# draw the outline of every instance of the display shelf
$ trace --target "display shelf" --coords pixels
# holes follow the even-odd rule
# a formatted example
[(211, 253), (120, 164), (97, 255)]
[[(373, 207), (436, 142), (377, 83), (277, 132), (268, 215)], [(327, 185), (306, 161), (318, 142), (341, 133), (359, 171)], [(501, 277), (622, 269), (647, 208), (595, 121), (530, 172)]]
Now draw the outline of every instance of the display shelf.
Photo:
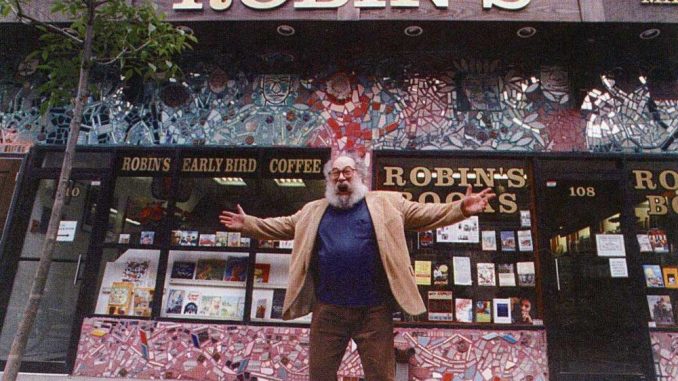
[(209, 280), (182, 279), (177, 279), (171, 278), (167, 281), (169, 285), (197, 286), (200, 287), (211, 287), (234, 288), (245, 288), (246, 282), (229, 281)]
[(207, 316), (192, 314), (178, 314), (166, 313), (162, 318), (169, 319), (189, 319), (192, 321), (196, 320), (217, 321), (228, 321), (241, 322), (244, 320), (241, 318), (237, 319), (220, 317), (218, 316)]
[(192, 251), (215, 252), (225, 252), (244, 253), (248, 253), (251, 251), (251, 247), (237, 247), (215, 246), (171, 246), (169, 250), (178, 251)]
[(439, 322), (427, 321), (410, 321), (406, 322), (398, 321), (394, 321), (394, 326), (397, 328), (435, 328), (458, 329), (467, 329), (492, 330), (545, 330), (545, 325), (515, 324), (476, 323), (467, 323), (452, 321), (443, 321)]
[(286, 289), (287, 285), (286, 283), (253, 283), (253, 288), (256, 289)]

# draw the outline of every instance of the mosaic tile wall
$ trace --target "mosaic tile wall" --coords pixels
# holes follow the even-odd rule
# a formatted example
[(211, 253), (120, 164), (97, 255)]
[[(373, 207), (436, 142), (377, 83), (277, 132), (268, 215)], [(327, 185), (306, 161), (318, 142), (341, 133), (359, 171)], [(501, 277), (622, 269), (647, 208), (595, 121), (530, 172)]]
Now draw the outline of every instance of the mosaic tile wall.
[[(458, 59), (442, 56), (403, 58), (364, 57), (347, 64), (321, 63), (302, 66), (309, 74), (258, 74), (291, 72), (280, 68), (301, 66), (291, 54), (269, 53), (246, 58), (217, 56), (183, 65), (187, 78), (181, 82), (122, 84), (115, 76), (100, 72), (93, 75), (97, 90), (86, 110), (80, 144), (115, 144), (138, 145), (185, 144), (331, 147), (336, 150), (368, 151), (374, 149), (542, 151), (593, 151), (678, 152), (678, 82), (652, 87), (653, 79), (631, 73), (623, 83), (614, 79), (614, 71), (600, 74), (600, 83), (589, 91), (577, 89), (578, 101), (571, 86), (572, 74), (560, 66), (544, 66), (528, 69), (498, 61)], [(41, 143), (65, 143), (71, 111), (67, 108), (56, 109), (41, 117), (36, 110), (41, 101), (35, 89), (41, 81), (34, 62), (22, 62), (20, 57), (7, 56), (0, 59), (0, 143), (9, 151), (11, 147)], [(436, 68), (422, 67), (429, 62), (436, 62)]]
[(678, 333), (674, 332), (667, 332), (651, 331), (650, 336), (656, 373), (658, 381), (663, 381), (678, 380)]
[[(302, 328), (198, 324), (90, 318), (83, 323), (77, 358), (73, 374), (77, 376), (220, 381), (264, 381), (308, 381), (308, 328)], [(409, 380), (445, 381), (462, 380), (486, 381), (495, 380), (543, 381), (548, 379), (545, 331), (420, 329), (397, 329), (396, 346), (401, 349), (414, 348), (415, 354), (407, 368)], [(348, 347), (339, 372), (340, 381), (356, 381), (363, 376), (356, 348), (352, 345)]]

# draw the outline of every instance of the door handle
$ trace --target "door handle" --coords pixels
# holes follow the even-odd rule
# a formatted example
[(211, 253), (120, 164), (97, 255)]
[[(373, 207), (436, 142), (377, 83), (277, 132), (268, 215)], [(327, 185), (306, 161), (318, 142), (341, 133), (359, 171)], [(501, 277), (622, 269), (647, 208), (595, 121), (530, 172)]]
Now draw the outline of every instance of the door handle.
[(557, 286), (557, 290), (559, 291), (561, 290), (559, 272), (559, 263), (558, 258), (555, 258), (554, 260), (555, 264), (556, 278)]
[(78, 259), (74, 276), (73, 283), (74, 287), (76, 284), (78, 279), (79, 271), (81, 264), (82, 255), (81, 253), (78, 257)]

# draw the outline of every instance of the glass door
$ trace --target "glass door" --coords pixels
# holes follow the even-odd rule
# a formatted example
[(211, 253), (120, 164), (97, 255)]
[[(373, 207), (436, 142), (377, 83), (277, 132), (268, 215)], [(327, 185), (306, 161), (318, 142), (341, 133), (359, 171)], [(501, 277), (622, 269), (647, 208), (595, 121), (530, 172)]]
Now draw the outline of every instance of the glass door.
[[(81, 286), (81, 277), (89, 249), (91, 236), (94, 229), (96, 210), (100, 193), (100, 182), (92, 180), (71, 180), (68, 190), (55, 249), (46, 287), (26, 349), (23, 360), (28, 363), (30, 369), (61, 371), (65, 368), (73, 325), (76, 320), (76, 308)], [(0, 360), (6, 360), (17, 328), (23, 314), (38, 263), (46, 233), (56, 192), (57, 180), (49, 179), (40, 179), (37, 188), (20, 255), (15, 267), (13, 284), (2, 327), (2, 333), (0, 337)]]
[(543, 170), (538, 186), (542, 232), (543, 262), (550, 275), (547, 279), (548, 339), (548, 347), (552, 376), (556, 380), (645, 380), (652, 372), (649, 341), (641, 328), (643, 315), (638, 312), (641, 300), (636, 274), (637, 265), (626, 250), (623, 185), (617, 172), (604, 170), (573, 174), (571, 163), (554, 164)]

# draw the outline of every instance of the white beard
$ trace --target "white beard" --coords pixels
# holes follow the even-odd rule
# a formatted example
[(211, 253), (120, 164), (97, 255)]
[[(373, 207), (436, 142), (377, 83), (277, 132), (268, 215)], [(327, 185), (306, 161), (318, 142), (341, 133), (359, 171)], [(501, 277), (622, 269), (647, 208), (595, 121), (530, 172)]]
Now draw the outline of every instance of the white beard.
[(336, 183), (334, 186), (329, 182), (326, 183), (326, 187), (325, 196), (329, 203), (331, 205), (336, 208), (343, 209), (349, 209), (355, 205), (363, 199), (368, 191), (367, 186), (357, 179), (355, 183), (349, 183), (349, 190), (351, 190), (349, 195), (337, 195)]

